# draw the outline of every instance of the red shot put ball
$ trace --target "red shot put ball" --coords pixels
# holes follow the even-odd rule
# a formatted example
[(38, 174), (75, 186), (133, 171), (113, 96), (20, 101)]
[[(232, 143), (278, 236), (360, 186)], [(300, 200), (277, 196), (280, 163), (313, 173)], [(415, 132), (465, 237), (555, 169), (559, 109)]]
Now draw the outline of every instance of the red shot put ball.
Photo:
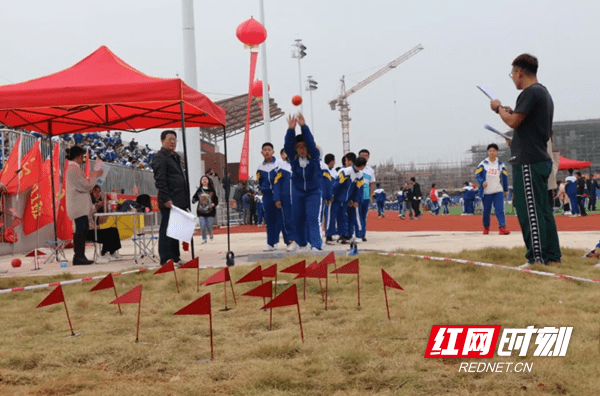
[(12, 267), (17, 268), (21, 266), (21, 264), (22, 264), (20, 259), (18, 258), (16, 258), (11, 261), (11, 263)]
[(292, 101), (293, 105), (298, 106), (302, 103), (302, 97), (299, 95), (295, 95), (294, 97), (293, 95)]

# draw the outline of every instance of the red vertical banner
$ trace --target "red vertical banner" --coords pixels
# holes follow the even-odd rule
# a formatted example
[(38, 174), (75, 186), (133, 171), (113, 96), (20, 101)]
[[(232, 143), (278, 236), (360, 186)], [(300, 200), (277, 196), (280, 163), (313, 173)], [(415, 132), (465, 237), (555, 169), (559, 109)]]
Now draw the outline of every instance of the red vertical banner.
[(86, 151), (86, 156), (85, 171), (85, 175), (88, 179), (89, 178), (91, 174), (90, 167), (90, 154), (89, 147)]
[(37, 230), (54, 221), (54, 217), (52, 212), (51, 173), (50, 161), (48, 158), (43, 165), (40, 180), (37, 184), (34, 184), (30, 193), (23, 217), (24, 223), (23, 229), (24, 235), (28, 235)]
[(244, 138), (241, 156), (240, 160), (239, 177), (239, 181), (248, 181), (249, 171), (248, 167), (249, 165), (249, 138), (250, 116), (250, 112), (252, 100), (252, 96), (250, 92), (254, 79), (256, 67), (258, 52), (251, 51), (250, 66), (250, 75), (248, 93), (247, 109), (247, 113), (245, 129)]
[[(56, 143), (53, 150), (53, 164), (54, 168), (52, 170), (54, 173), (54, 191), (55, 197), (52, 198), (57, 202), (60, 191), (59, 189), (60, 177), (60, 143)], [(66, 158), (65, 161), (66, 163)]]
[(69, 240), (73, 238), (73, 224), (72, 220), (68, 217), (66, 205), (66, 178), (68, 166), (68, 162), (69, 161), (65, 160), (63, 175), (63, 182), (60, 190), (58, 210), (57, 217), (57, 238), (63, 240)]
[(20, 160), (21, 140), (21, 136), (19, 136), (12, 149), (7, 160), (4, 164), (4, 166), (0, 174), (0, 182), (6, 186), (10, 194), (12, 195), (16, 194), (17, 189), (17, 185), (14, 183), (14, 190), (10, 187), (12, 183), (18, 181), (17, 177), (21, 167)]

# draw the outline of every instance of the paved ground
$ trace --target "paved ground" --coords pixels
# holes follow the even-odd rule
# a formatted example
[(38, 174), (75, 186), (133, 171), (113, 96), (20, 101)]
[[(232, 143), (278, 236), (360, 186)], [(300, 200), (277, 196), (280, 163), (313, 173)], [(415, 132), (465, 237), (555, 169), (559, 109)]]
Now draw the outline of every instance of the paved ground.
[[(447, 252), (459, 252), (466, 249), (480, 249), (488, 247), (523, 247), (521, 232), (514, 232), (507, 236), (499, 236), (495, 231), (488, 235), (483, 235), (479, 232), (455, 232), (433, 231), (405, 232), (383, 232), (369, 231), (368, 242), (360, 243), (359, 250), (373, 250), (389, 252), (405, 249), (410, 249), (439, 252), (441, 254)], [(26, 258), (22, 256), (15, 256), (22, 260), (21, 268), (11, 268), (12, 256), (0, 256), (0, 277), (13, 276), (50, 275), (66, 272), (76, 275), (103, 272), (119, 272), (142, 266), (149, 268), (158, 267), (158, 263), (149, 261), (136, 265), (133, 259), (133, 242), (125, 239), (121, 253), (125, 259), (105, 264), (96, 264), (84, 266), (71, 266), (72, 249), (66, 251), (69, 265), (62, 269), (58, 263), (40, 264), (41, 269), (34, 271), (33, 258)], [(236, 265), (250, 265), (257, 261), (276, 261), (285, 251), (281, 246), (275, 253), (262, 253), (266, 238), (264, 233), (238, 233), (231, 235), (231, 243)], [(224, 267), (227, 250), (227, 235), (215, 235), (214, 240), (204, 244), (199, 243), (202, 238), (196, 238), (195, 250), (200, 259), (200, 267)], [(593, 248), (600, 238), (600, 231), (565, 232), (559, 232), (561, 247), (580, 249)], [(347, 245), (338, 245), (331, 246), (325, 245), (323, 255), (333, 250), (339, 255), (348, 249)], [(188, 261), (192, 255), (186, 251), (181, 258)], [(87, 247), (88, 258), (92, 258), (93, 248)]]

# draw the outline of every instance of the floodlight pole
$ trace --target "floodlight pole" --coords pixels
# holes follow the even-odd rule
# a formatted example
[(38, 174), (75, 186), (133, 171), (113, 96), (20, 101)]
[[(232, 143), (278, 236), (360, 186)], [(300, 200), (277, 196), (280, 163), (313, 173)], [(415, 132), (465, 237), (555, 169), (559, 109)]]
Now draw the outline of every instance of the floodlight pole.
[[(262, 76), (263, 84), (263, 94), (262, 98), (263, 102), (264, 121), (265, 141), (267, 142), (271, 142), (270, 121), (270, 105), (268, 85), (267, 66), (267, 55), (266, 42), (264, 42), (260, 45), (261, 55)], [(265, 26), (264, 5), (264, 0), (259, 0), (260, 12), (260, 21), (264, 27)]]
[[(305, 53), (303, 53), (303, 49), (306, 49), (302, 43), (301, 39), (296, 39), (295, 41), (296, 43), (292, 45), (295, 47), (294, 51), (292, 54), (292, 58), (294, 58), (298, 59), (299, 81), (299, 94), (302, 98), (302, 87), (301, 60), (304, 55), (305, 57)], [(303, 112), (303, 101), (300, 106), (301, 110), (302, 114)], [(264, 88), (264, 83), (263, 86)]]
[[(190, 206), (191, 211), (191, 203), (190, 186), (189, 175), (188, 171), (189, 167), (187, 152), (186, 135), (185, 127), (184, 106), (183, 101), (180, 101), (181, 126), (182, 131), (185, 167), (184, 170), (186, 181), (186, 192), (189, 200)], [(190, 243), (191, 247), (191, 251), (192, 259), (195, 258), (195, 250), (194, 246), (193, 235)]]

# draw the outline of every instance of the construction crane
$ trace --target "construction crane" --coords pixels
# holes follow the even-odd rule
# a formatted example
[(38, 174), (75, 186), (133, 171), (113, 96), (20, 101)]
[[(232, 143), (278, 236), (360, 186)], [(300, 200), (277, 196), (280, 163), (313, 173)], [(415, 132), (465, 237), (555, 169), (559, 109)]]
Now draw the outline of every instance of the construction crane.
[(340, 121), (342, 125), (343, 143), (343, 150), (344, 154), (350, 153), (349, 130), (349, 120), (350, 122), (349, 112), (350, 108), (347, 99), (351, 95), (370, 83), (380, 77), (425, 48), (419, 44), (398, 58), (388, 64), (347, 91), (345, 85), (345, 75), (341, 79), (341, 94), (335, 99), (334, 99), (328, 103), (333, 111), (338, 105), (341, 115)]

